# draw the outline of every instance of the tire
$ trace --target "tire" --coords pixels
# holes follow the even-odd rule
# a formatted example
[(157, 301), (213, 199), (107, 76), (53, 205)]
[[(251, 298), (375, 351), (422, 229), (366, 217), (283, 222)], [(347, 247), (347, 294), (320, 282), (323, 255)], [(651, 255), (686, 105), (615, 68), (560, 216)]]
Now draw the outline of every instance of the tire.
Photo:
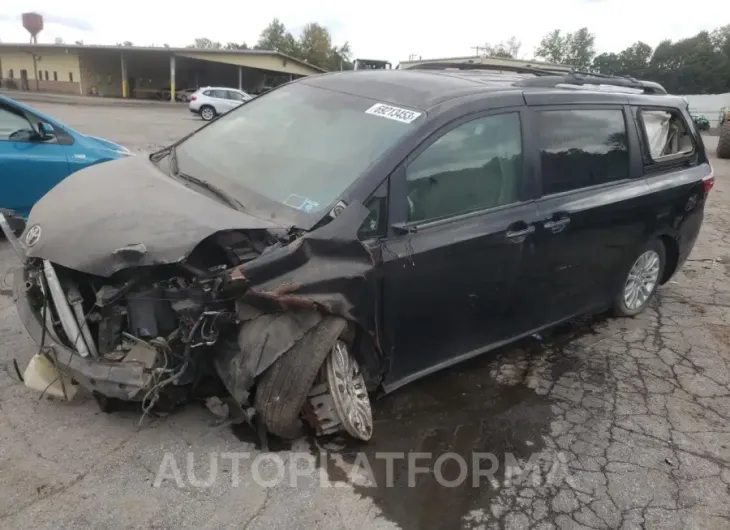
[[(618, 292), (615, 296), (613, 302), (613, 312), (615, 316), (624, 317), (631, 317), (636, 315), (643, 311), (651, 301), (655, 294), (664, 272), (666, 261), (666, 250), (663, 243), (658, 239), (653, 239), (642, 247), (625, 269), (622, 282)], [(634, 305), (627, 302), (627, 292), (630, 276), (641, 259), (646, 258), (647, 252), (650, 257), (655, 257), (659, 260), (655, 271), (656, 277), (648, 295), (642, 302), (640, 297)]]
[(205, 105), (200, 108), (200, 115), (204, 121), (210, 121), (216, 117), (216, 111), (211, 105)]
[(263, 373), (257, 385), (255, 399), (255, 408), (262, 418), (267, 431), (282, 438), (297, 438), (301, 433), (300, 413), (310, 390), (324, 362), (335, 343), (347, 326), (345, 320), (337, 317), (326, 317)]
[(717, 157), (723, 159), (730, 159), (730, 120), (726, 120), (723, 124), (720, 129), (720, 135), (718, 141), (716, 152)]

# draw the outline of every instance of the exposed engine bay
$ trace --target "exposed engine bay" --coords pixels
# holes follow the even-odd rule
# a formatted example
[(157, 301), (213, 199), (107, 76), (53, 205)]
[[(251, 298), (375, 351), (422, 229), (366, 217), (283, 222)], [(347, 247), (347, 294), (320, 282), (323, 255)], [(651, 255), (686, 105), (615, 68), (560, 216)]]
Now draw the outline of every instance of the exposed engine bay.
[[(175, 263), (125, 268), (107, 277), (82, 272), (40, 257), (22, 256), (32, 225), (24, 237), (14, 241), (25, 267), (16, 274), (14, 285), (17, 307), (27, 329), (39, 345), (39, 352), (62, 374), (91, 393), (104, 410), (110, 400), (139, 402), (143, 416), (196, 398), (227, 393), (238, 408), (236, 412), (250, 420), (260, 416), (267, 431), (282, 436), (296, 436), (293, 426), (302, 419), (321, 435), (344, 430), (361, 439), (368, 439), (373, 429), (365, 378), (350, 350), (363, 336), (353, 318), (355, 305), (346, 303), (343, 293), (334, 292), (341, 279), (316, 264), (316, 255), (331, 251), (331, 243), (317, 251), (318, 240), (305, 234), (264, 229), (218, 231), (198, 244), (185, 259)], [(266, 404), (280, 394), (282, 370), (309, 371), (285, 412)], [(308, 281), (321, 287), (306, 294), (307, 276), (300, 273), (310, 265), (315, 277)], [(131, 262), (141, 250), (132, 245), (118, 249), (117, 254), (129, 254)], [(355, 260), (357, 273), (365, 273), (362, 260)], [(343, 270), (351, 282), (353, 270)]]
[(211, 375), (211, 349), (217, 342), (222, 333), (236, 333), (235, 296), (225, 291), (230, 287), (224, 272), (257, 257), (277, 241), (263, 230), (250, 237), (238, 232), (221, 233), (200, 245), (184, 264), (127, 269), (107, 279), (82, 273), (39, 259), (29, 260), (26, 269), (26, 291), (34, 308), (46, 317), (47, 326), (68, 346), (82, 357), (112, 364), (141, 366), (150, 376), (149, 388), (129, 387), (125, 398), (142, 402), (146, 411), (154, 406), (167, 386), (195, 386), (207, 375)]

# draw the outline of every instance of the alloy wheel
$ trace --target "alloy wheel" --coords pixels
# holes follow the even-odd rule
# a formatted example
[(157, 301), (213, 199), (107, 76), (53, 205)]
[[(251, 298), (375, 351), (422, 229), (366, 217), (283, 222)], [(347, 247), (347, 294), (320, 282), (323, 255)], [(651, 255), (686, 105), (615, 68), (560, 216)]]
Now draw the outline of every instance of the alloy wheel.
[(656, 288), (661, 264), (659, 254), (654, 250), (648, 250), (639, 256), (630, 271), (624, 287), (623, 297), (626, 307), (633, 311), (643, 306), (647, 301)]
[(372, 410), (363, 376), (356, 360), (350, 353), (346, 344), (338, 340), (333, 347), (331, 352), (326, 361), (326, 378), (335, 409), (344, 429), (352, 436), (358, 439), (366, 441), (372, 436), (373, 428)]

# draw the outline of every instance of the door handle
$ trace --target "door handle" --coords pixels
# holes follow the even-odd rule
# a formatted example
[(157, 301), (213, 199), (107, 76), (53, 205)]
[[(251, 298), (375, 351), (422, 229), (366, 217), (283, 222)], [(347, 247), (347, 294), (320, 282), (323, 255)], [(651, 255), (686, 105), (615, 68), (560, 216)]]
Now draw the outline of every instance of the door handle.
[(506, 231), (506, 238), (510, 239), (514, 239), (526, 236), (536, 231), (534, 225), (529, 225), (525, 228), (520, 230)]
[(553, 230), (554, 232), (561, 230), (570, 223), (570, 217), (563, 217), (556, 220), (551, 220), (544, 222), (543, 226), (547, 229)]

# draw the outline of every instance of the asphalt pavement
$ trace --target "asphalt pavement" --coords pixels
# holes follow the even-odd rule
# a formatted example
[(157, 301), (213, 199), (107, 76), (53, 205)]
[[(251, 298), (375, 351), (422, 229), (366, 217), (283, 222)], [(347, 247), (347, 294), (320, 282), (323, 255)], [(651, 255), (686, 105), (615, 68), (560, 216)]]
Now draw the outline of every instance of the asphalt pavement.
[[(68, 403), (40, 396), (17, 381), (14, 359), (22, 370), (37, 348), (24, 332), (7, 291), (0, 291), (0, 528), (94, 528), (429, 529), (480, 528), (705, 530), (730, 528), (730, 230), (730, 162), (712, 159), (716, 177), (699, 241), (683, 271), (661, 289), (651, 308), (635, 319), (587, 318), (540, 340), (531, 339), (422, 380), (374, 403), (375, 433), (370, 444), (358, 444), (339, 438), (273, 444), (269, 453), (262, 454), (250, 432), (233, 427), (203, 404), (191, 404), (168, 416), (140, 422), (138, 409), (102, 413), (91, 398), (82, 395)], [(203, 124), (182, 108), (148, 108), (35, 103), (36, 107), (81, 131), (113, 140), (140, 154), (163, 146)], [(6, 241), (0, 240), (0, 276), (19, 264)], [(707, 138), (711, 152), (717, 139)]]

